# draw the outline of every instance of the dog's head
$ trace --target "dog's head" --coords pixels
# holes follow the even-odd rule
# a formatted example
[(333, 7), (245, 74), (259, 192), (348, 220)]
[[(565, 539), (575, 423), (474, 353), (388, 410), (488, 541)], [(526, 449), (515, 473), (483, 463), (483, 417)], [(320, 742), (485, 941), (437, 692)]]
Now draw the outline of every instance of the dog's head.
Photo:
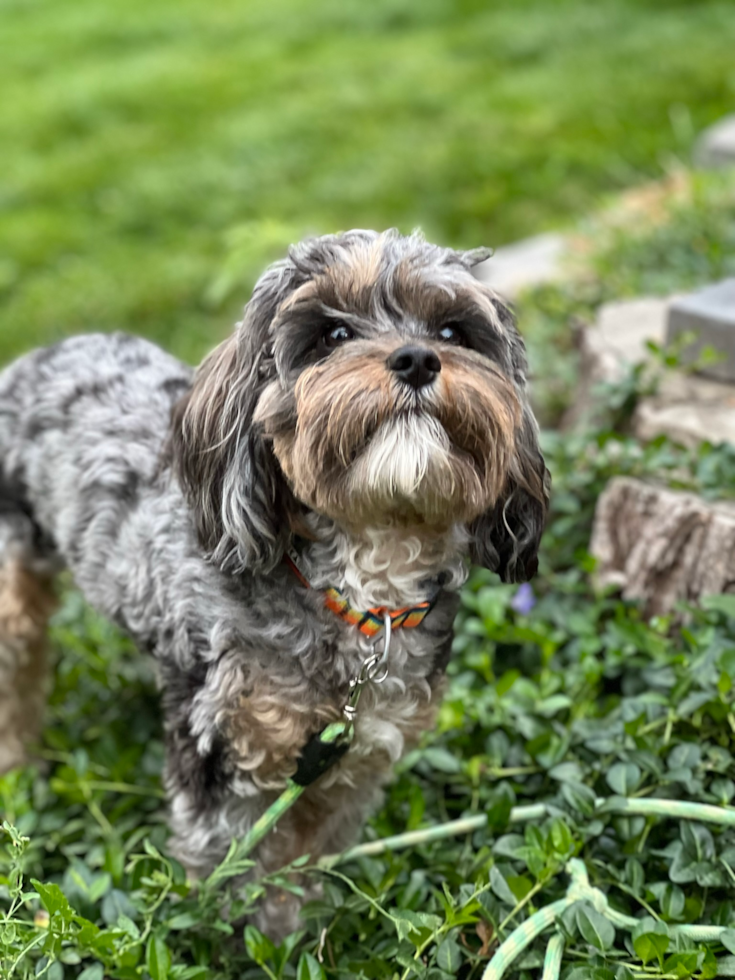
[(441, 529), (460, 522), (470, 526), (476, 560), (511, 582), (532, 576), (548, 503), (548, 475), (538, 446), (536, 424), (526, 398), (525, 351), (508, 309), (469, 270), (487, 253), (454, 251), (428, 244), (418, 235), (354, 231), (305, 241), (267, 271), (258, 282), (237, 331), (200, 366), (191, 391), (174, 412), (171, 446), (175, 468), (192, 505), (201, 542), (216, 563), (230, 571), (274, 567), (305, 508), (326, 515), (347, 529), (390, 524)]

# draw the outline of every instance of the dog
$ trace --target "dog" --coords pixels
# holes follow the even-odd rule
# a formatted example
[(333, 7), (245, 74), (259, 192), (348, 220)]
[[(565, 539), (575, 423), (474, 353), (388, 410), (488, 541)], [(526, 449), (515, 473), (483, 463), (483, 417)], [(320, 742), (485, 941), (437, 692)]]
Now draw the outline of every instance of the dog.
[[(45, 630), (55, 604), (53, 576), (66, 567), (88, 600), (156, 659), (164, 715), (167, 756), (164, 779), (170, 806), (171, 848), (193, 878), (208, 874), (272, 802), (298, 769), (303, 751), (328, 724), (341, 718), (366, 662), (377, 653), (385, 663), (361, 686), (352, 743), (344, 755), (312, 784), (257, 850), (258, 873), (272, 873), (300, 856), (339, 852), (355, 839), (394, 763), (430, 728), (441, 696), (459, 595), (471, 559), (515, 583), (533, 576), (549, 498), (549, 480), (527, 394), (525, 349), (508, 308), (470, 270), (488, 251), (460, 252), (430, 244), (421, 236), (357, 230), (303, 241), (260, 277), (235, 331), (194, 371), (143, 339), (121, 334), (81, 335), (26, 355), (0, 373), (0, 770), (19, 765), (39, 733), (46, 686)], [(260, 926), (274, 936), (297, 927), (298, 899), (266, 900)]]

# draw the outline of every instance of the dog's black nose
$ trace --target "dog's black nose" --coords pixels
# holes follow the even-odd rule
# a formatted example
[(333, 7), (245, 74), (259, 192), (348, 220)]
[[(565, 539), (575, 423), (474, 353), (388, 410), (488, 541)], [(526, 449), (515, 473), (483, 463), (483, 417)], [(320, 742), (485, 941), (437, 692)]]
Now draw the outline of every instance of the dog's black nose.
[(441, 363), (436, 353), (429, 349), (417, 346), (404, 346), (391, 354), (386, 364), (400, 379), (413, 387), (418, 389), (432, 382), (437, 374), (441, 371)]

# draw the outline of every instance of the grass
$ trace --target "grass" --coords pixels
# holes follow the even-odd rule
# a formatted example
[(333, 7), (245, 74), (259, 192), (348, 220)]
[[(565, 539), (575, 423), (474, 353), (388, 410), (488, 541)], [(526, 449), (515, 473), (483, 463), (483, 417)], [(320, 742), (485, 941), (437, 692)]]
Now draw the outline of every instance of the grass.
[[(553, 508), (529, 611), (514, 609), (515, 590), (478, 571), (464, 592), (446, 700), (435, 732), (403, 764), (365, 835), (370, 839), (486, 813), (485, 829), (318, 872), (324, 895), (307, 907), (302, 930), (276, 949), (253, 929), (228, 925), (263, 897), (263, 881), (233, 895), (230, 878), (244, 867), (238, 852), (195, 891), (166, 854), (167, 828), (160, 782), (163, 748), (152, 664), (70, 591), (52, 629), (58, 673), (43, 741), (43, 765), (0, 777), (6, 849), (0, 848), (0, 976), (5, 980), (257, 980), (415, 980), (479, 980), (494, 950), (519, 922), (567, 893), (566, 861), (577, 856), (617, 912), (637, 919), (635, 929), (614, 928), (589, 901), (574, 903), (557, 927), (564, 940), (562, 980), (660, 980), (735, 976), (735, 831), (698, 822), (597, 812), (593, 798), (680, 799), (726, 807), (735, 801), (735, 603), (716, 596), (682, 623), (670, 617), (647, 621), (636, 606), (593, 589), (586, 549), (596, 497), (613, 474), (652, 476), (717, 497), (735, 487), (735, 452), (727, 445), (686, 452), (662, 439), (643, 447), (620, 432), (636, 388), (628, 383), (605, 393), (608, 421), (583, 434), (545, 433), (545, 450), (554, 475)], [(0, 0), (5, 46), (0, 68), (4, 176), (0, 188), (0, 360), (75, 330), (122, 327), (147, 334), (193, 360), (222, 335), (260, 265), (302, 233), (356, 225), (424, 225), (431, 236), (459, 245), (501, 242), (586, 212), (603, 195), (669, 169), (674, 156), (686, 156), (696, 129), (723, 113), (734, 93), (729, 4), (561, 0), (347, 3), (148, 1), (114, 7), (89, 0)], [(735, 272), (735, 179), (697, 175), (659, 190), (629, 221), (611, 213), (582, 223), (583, 267), (574, 281), (524, 296), (520, 314), (530, 339), (540, 401), (558, 413), (574, 381), (573, 326), (605, 300), (644, 291), (667, 292)], [(546, 937), (532, 944), (508, 976), (538, 980)], [(671, 927), (695, 922), (724, 927), (717, 941), (688, 940)], [(549, 815), (526, 825), (510, 823), (512, 806), (542, 803)]]
[[(457, 246), (495, 245), (579, 215), (605, 194), (666, 171), (675, 155), (687, 157), (696, 131), (729, 110), (735, 90), (731, 45), (733, 14), (729, 0), (668, 3), (658, 0), (496, 0), (492, 4), (469, 0), (324, 0), (306, 5), (298, 0), (134, 0), (115, 6), (94, 0), (3, 0), (0, 125), (4, 153), (0, 189), (0, 362), (34, 346), (80, 330), (121, 328), (147, 334), (188, 359), (196, 359), (226, 332), (256, 273), (290, 241), (304, 234), (358, 226), (423, 226), (431, 237)], [(220, 275), (233, 226), (242, 246), (229, 293), (217, 304), (210, 286)]]
[[(328, 871), (301, 868), (322, 881), (323, 896), (306, 907), (302, 929), (276, 948), (251, 926), (236, 929), (228, 924), (261, 901), (264, 881), (234, 896), (230, 879), (248, 865), (237, 851), (195, 891), (166, 854), (166, 821), (160, 786), (162, 743), (151, 664), (70, 593), (53, 631), (59, 666), (44, 742), (45, 771), (19, 770), (0, 779), (0, 808), (9, 824), (7, 853), (0, 862), (0, 971), (4, 980), (104, 980), (253, 980), (264, 976), (286, 980), (451, 980), (479, 980), (497, 946), (523, 919), (566, 895), (568, 859), (578, 857), (617, 915), (616, 925), (585, 899), (567, 908), (556, 928), (564, 940), (562, 980), (702, 980), (735, 975), (735, 829), (690, 820), (596, 810), (594, 800), (613, 796), (731, 806), (735, 798), (735, 603), (731, 596), (712, 597), (682, 625), (674, 616), (647, 621), (636, 606), (594, 589), (586, 550), (596, 498), (613, 474), (653, 476), (718, 498), (735, 487), (735, 454), (729, 445), (685, 451), (660, 439), (644, 447), (606, 425), (581, 434), (545, 434), (545, 452), (554, 476), (553, 506), (530, 607), (515, 609), (515, 589), (478, 570), (463, 594), (447, 693), (436, 731), (404, 761), (366, 835), (368, 840), (485, 813), (488, 825), (465, 835), (351, 862)], [(562, 340), (568, 319), (605, 296), (612, 258), (623, 294), (648, 275), (691, 283), (718, 273), (735, 225), (734, 178), (695, 178), (687, 195), (661, 193), (658, 219), (641, 230), (598, 226), (597, 247), (578, 282), (525, 297), (528, 320)], [(546, 936), (530, 945), (509, 975), (516, 980), (538, 980)], [(511, 808), (544, 803), (547, 815), (526, 824), (511, 823)], [(694, 923), (720, 927), (718, 938), (701, 941), (676, 930)], [(610, 417), (620, 421), (620, 397), (608, 390)], [(630, 407), (631, 386), (620, 387)], [(707, 249), (696, 245), (706, 228)], [(636, 920), (622, 928), (620, 915)]]

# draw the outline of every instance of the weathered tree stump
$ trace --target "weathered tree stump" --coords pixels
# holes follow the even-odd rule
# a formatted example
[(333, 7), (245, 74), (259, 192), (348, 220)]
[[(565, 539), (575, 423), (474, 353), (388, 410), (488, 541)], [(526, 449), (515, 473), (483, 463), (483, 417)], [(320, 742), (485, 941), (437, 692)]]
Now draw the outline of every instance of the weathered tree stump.
[(680, 600), (695, 603), (704, 595), (735, 592), (735, 504), (706, 501), (692, 493), (680, 492), (631, 478), (619, 477), (610, 483), (598, 501), (590, 550), (598, 560), (597, 577), (600, 585), (618, 585), (624, 598), (643, 600), (647, 615), (665, 614)]

